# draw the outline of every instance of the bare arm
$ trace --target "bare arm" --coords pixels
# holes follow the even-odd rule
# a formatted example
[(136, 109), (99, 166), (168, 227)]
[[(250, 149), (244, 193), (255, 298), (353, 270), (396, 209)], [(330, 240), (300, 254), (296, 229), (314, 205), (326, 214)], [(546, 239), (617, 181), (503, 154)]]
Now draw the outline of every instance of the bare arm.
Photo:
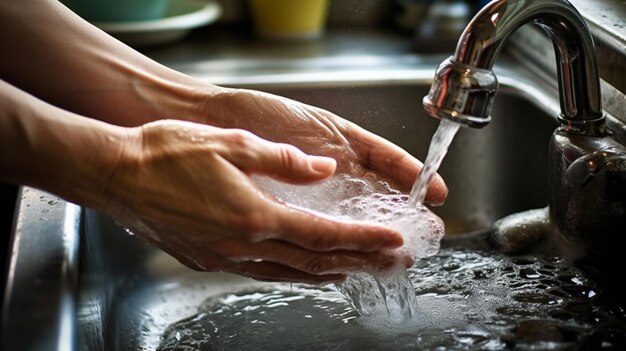
[[(165, 67), (144, 56), (81, 19), (57, 1), (43, 0), (8, 0), (0, 2), (0, 72), (1, 78), (53, 104), (77, 113), (121, 126), (136, 126), (159, 119), (170, 118), (203, 123), (220, 127), (244, 129), (271, 141), (292, 144), (308, 153), (332, 157), (338, 160), (338, 171), (362, 175), (370, 171), (408, 191), (421, 169), (421, 163), (403, 150), (383, 139), (329, 112), (268, 94), (262, 94), (252, 91), (227, 89), (205, 83)], [(441, 178), (436, 178), (431, 184), (425, 201), (432, 203), (442, 203), (447, 195), (447, 188)]]
[(83, 204), (89, 204), (96, 208), (101, 206), (100, 199), (106, 188), (115, 166), (124, 155), (131, 130), (76, 115), (48, 104), (0, 80), (0, 181), (33, 186), (59, 194), (68, 200)]
[(215, 86), (203, 83), (161, 65), (137, 52), (78, 17), (57, 0), (7, 0), (0, 2), (0, 78), (52, 104), (76, 113), (119, 125), (136, 126), (156, 119), (189, 117), (197, 102), (218, 90)]

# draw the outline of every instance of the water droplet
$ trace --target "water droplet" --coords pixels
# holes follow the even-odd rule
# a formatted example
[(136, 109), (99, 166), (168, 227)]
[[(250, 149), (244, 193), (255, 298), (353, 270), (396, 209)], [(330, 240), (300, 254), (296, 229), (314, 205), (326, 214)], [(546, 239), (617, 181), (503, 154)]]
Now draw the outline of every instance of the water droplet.
[(536, 271), (534, 269), (528, 268), (524, 268), (520, 270), (520, 276), (527, 279), (536, 279), (541, 277), (541, 274), (540, 274)]
[(442, 268), (447, 271), (453, 271), (457, 270), (461, 267), (459, 263), (457, 262), (445, 262)]
[(592, 298), (596, 297), (597, 293), (596, 292), (593, 288), (587, 286), (579, 285), (562, 285), (561, 289), (571, 295), (576, 297), (580, 297), (592, 299)]
[(489, 339), (488, 334), (477, 331), (472, 332), (466, 331), (459, 332), (453, 332), (453, 336), (459, 344), (472, 347), (480, 345), (485, 343)]

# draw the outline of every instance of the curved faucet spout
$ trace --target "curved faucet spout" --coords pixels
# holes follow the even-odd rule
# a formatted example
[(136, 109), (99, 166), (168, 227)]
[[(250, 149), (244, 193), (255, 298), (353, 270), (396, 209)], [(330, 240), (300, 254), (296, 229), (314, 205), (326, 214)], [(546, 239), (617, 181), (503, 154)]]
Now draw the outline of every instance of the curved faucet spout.
[(601, 104), (601, 97), (593, 39), (582, 17), (567, 0), (497, 0), (491, 2), (478, 13), (466, 28), (459, 40), (455, 54), (438, 68), (434, 83), (428, 96), (424, 98), (425, 109), (432, 115), (441, 118), (447, 118), (474, 127), (482, 127), (490, 121), (489, 112), (490, 106), (497, 87), (497, 80), (491, 69), (506, 39), (517, 29), (526, 23), (533, 22), (541, 26), (554, 43), (557, 60), (561, 109), (560, 122), (578, 133), (589, 134), (597, 132), (604, 122)]

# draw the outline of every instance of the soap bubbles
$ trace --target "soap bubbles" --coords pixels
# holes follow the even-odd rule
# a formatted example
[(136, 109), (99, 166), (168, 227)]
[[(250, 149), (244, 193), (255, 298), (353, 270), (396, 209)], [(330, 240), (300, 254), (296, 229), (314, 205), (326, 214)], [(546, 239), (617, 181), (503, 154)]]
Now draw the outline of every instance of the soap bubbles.
[[(263, 177), (253, 177), (260, 188), (290, 205), (342, 219), (366, 221), (386, 225), (402, 234), (404, 241), (403, 247), (396, 250), (405, 250), (416, 260), (436, 254), (439, 249), (440, 241), (444, 234), (444, 225), (441, 219), (422, 205), (415, 206), (410, 205), (409, 196), (380, 181), (373, 181), (344, 174), (339, 174), (324, 182), (311, 185), (295, 185), (287, 184)], [(417, 301), (414, 289), (403, 267), (397, 266), (386, 272), (356, 272), (349, 274), (345, 282), (337, 284), (337, 288), (360, 314), (376, 319), (382, 318), (388, 321), (401, 321), (413, 318), (417, 315)]]
[(401, 233), (404, 239), (404, 245), (401, 249), (407, 251), (415, 260), (433, 255), (439, 250), (439, 243), (444, 233), (444, 226), (442, 220), (424, 206), (413, 207), (408, 205), (409, 197), (382, 181), (373, 181), (344, 174), (339, 174), (324, 182), (311, 185), (293, 185), (280, 182), (264, 177), (254, 177), (255, 182), (266, 192), (291, 205), (338, 218), (371, 222), (385, 225)]

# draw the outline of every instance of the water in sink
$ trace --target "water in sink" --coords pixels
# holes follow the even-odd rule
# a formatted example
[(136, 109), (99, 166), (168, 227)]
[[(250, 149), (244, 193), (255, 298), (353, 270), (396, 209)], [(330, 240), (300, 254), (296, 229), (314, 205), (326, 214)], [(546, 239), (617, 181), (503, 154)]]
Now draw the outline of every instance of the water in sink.
[(241, 291), (210, 298), (198, 308), (198, 313), (168, 327), (162, 337), (159, 350), (389, 350), (434, 350), (439, 349), (470, 350), (491, 350), (514, 349), (519, 350), (624, 349), (626, 345), (626, 314), (623, 306), (612, 302), (582, 273), (560, 258), (511, 257), (495, 253), (448, 248), (429, 258), (419, 261), (409, 272), (410, 281), (414, 284), (419, 318), (403, 321), (394, 321), (382, 316), (360, 316), (336, 289), (294, 285), (277, 285), (267, 290)]

